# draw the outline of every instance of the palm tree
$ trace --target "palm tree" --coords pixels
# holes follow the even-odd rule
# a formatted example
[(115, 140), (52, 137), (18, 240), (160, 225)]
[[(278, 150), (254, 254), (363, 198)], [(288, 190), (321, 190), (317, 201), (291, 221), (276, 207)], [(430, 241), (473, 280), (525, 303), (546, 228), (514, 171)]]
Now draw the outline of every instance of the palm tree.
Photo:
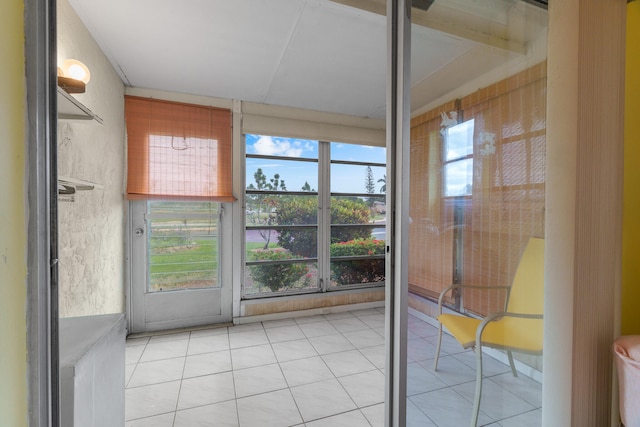
[(386, 193), (386, 173), (383, 178), (380, 179), (376, 182), (382, 182), (383, 184), (380, 189), (380, 193)]

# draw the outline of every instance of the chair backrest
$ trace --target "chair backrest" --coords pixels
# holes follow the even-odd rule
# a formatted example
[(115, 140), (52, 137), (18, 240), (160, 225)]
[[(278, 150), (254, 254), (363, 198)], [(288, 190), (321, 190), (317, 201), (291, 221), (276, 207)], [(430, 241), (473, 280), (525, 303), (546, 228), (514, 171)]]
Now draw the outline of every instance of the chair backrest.
[(539, 238), (530, 238), (522, 255), (511, 287), (509, 300), (507, 306), (508, 312), (513, 312), (531, 314), (544, 314), (544, 240)]

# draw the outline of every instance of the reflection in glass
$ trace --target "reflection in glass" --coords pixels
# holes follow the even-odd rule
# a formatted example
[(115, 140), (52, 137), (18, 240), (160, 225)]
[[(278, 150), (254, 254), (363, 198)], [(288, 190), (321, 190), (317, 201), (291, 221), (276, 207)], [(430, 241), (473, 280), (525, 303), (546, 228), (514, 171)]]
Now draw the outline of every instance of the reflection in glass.
[(447, 128), (444, 135), (445, 155), (445, 161), (449, 161), (462, 158), (473, 154), (474, 119), (467, 121)]
[(471, 195), (473, 186), (473, 159), (464, 159), (444, 164), (444, 178), (445, 184), (444, 197)]
[[(437, 331), (438, 300), (443, 290), (455, 285), (455, 291), (444, 294), (443, 302), (447, 309), (459, 312), (469, 321), (504, 309), (506, 293), (492, 287), (511, 285), (524, 249), (531, 238), (544, 238), (545, 209), (546, 79), (547, 14), (542, 1), (519, 1), (436, 0), (425, 9), (412, 9), (411, 46), (411, 91), (408, 248), (409, 334), (425, 338), (421, 340), (408, 339), (408, 420), (416, 424), (469, 425), (472, 417), (473, 386), (469, 395), (463, 398), (447, 389), (431, 390), (411, 379), (434, 373), (433, 361), (437, 342), (431, 338)], [(496, 352), (482, 357), (500, 372), (499, 381), (483, 388), (479, 425), (528, 423), (540, 426), (541, 356), (513, 353), (520, 373), (516, 378), (511, 373), (507, 355)], [(441, 344), (449, 356), (441, 357), (436, 375), (455, 390), (470, 385), (476, 374), (475, 354), (446, 333)], [(514, 394), (527, 409), (518, 410), (510, 399)], [(442, 411), (441, 406), (456, 407), (459, 411)], [(469, 375), (463, 381), (459, 374), (464, 371)]]

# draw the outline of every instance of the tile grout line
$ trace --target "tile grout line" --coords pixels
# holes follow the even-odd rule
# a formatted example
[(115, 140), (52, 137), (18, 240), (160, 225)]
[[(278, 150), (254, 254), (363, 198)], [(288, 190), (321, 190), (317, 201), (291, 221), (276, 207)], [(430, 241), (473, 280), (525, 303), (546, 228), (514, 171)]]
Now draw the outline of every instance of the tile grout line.
[(175, 405), (175, 409), (173, 412), (173, 419), (172, 426), (174, 426), (177, 415), (178, 406), (180, 399), (181, 394), (182, 392), (182, 388), (187, 357), (189, 349), (191, 338), (191, 332), (189, 332), (187, 347), (185, 351), (184, 361), (182, 369), (182, 374), (180, 380), (180, 385), (179, 387)]

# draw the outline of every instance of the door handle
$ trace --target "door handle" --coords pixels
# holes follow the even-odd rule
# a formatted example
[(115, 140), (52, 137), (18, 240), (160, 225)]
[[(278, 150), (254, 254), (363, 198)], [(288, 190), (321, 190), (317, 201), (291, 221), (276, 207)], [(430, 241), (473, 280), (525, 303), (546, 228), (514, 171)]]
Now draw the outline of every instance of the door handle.
[(136, 228), (134, 232), (136, 236), (142, 236), (144, 234), (144, 230), (141, 228)]

